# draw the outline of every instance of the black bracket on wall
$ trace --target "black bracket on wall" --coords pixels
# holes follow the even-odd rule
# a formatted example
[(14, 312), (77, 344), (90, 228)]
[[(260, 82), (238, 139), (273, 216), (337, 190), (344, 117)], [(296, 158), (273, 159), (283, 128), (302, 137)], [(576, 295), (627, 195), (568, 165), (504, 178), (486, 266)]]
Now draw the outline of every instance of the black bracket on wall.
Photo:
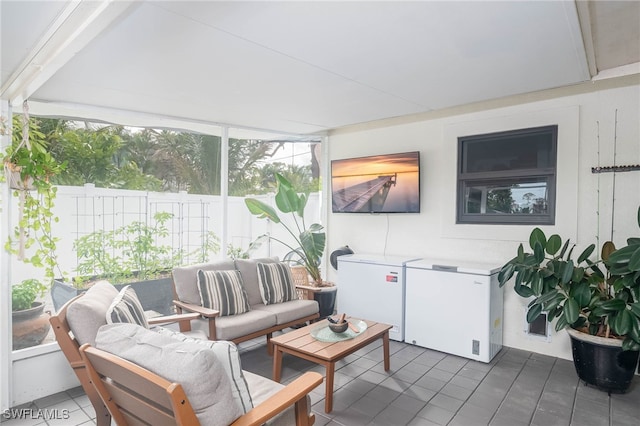
[(618, 172), (623, 172), (636, 171), (640, 170), (640, 165), (624, 165), (620, 166), (616, 166), (596, 167), (592, 167), (591, 171), (595, 174), (595, 173)]

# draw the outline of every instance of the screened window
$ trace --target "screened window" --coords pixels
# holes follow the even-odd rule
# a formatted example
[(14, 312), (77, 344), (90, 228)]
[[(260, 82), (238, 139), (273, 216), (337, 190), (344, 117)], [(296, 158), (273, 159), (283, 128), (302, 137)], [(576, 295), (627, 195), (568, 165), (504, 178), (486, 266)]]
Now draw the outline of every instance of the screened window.
[(458, 141), (458, 182), (457, 223), (526, 224), (553, 224), (555, 219), (556, 154), (557, 140), (557, 125), (497, 133), (460, 137)]

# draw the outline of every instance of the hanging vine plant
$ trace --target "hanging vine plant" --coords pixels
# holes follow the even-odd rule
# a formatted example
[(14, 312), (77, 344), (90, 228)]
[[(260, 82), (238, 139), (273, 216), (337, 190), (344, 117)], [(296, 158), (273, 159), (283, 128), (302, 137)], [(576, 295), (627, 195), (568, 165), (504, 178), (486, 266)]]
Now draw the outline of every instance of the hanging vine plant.
[(57, 161), (48, 151), (45, 135), (41, 132), (37, 120), (29, 118), (26, 102), (23, 106), (23, 116), (13, 116), (11, 135), (12, 144), (5, 149), (3, 160), (8, 182), (13, 190), (13, 194), (19, 201), (19, 211), (18, 222), (5, 244), (5, 249), (22, 261), (44, 269), (46, 278), (53, 279), (58, 266), (55, 252), (58, 239), (51, 232), (51, 224), (58, 221), (53, 211), (57, 188), (52, 185), (51, 178), (59, 173), (65, 168), (65, 164)]

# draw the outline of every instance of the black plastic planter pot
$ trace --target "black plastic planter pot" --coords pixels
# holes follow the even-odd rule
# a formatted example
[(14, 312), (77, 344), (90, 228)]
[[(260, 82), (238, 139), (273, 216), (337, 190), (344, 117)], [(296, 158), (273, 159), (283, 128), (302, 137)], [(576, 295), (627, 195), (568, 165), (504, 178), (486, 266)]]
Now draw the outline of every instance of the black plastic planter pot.
[(567, 330), (571, 338), (574, 363), (579, 378), (585, 382), (609, 393), (623, 393), (627, 391), (634, 376), (640, 352), (636, 351), (623, 351), (619, 340), (603, 338), (586, 334), (569, 328)]
[[(118, 290), (127, 285), (131, 285), (134, 289), (142, 305), (145, 310), (152, 310), (164, 315), (169, 315), (174, 313), (173, 308), (173, 289), (171, 277), (153, 279), (142, 281), (137, 281), (124, 284), (114, 284)], [(62, 305), (75, 296), (87, 289), (78, 289), (69, 284), (59, 280), (54, 280), (51, 290), (52, 300), (56, 311), (58, 311)]]

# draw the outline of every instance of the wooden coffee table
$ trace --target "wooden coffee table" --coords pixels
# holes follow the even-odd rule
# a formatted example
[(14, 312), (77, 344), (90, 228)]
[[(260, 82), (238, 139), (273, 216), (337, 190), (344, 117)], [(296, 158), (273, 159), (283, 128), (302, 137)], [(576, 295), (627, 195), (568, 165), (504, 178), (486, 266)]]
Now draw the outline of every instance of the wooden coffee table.
[[(310, 333), (314, 328), (326, 326), (327, 319), (313, 324), (270, 339), (274, 349), (273, 372), (273, 379), (278, 382), (281, 378), (282, 360), (283, 353), (287, 353), (307, 360), (325, 366), (326, 370), (326, 383), (325, 412), (328, 413), (332, 411), (335, 366), (336, 362), (379, 339), (383, 339), (384, 363), (385, 372), (390, 370), (389, 348), (389, 329), (393, 326), (363, 319), (368, 328), (352, 339), (335, 342), (323, 342), (315, 339)], [(349, 321), (358, 321), (353, 318)]]

